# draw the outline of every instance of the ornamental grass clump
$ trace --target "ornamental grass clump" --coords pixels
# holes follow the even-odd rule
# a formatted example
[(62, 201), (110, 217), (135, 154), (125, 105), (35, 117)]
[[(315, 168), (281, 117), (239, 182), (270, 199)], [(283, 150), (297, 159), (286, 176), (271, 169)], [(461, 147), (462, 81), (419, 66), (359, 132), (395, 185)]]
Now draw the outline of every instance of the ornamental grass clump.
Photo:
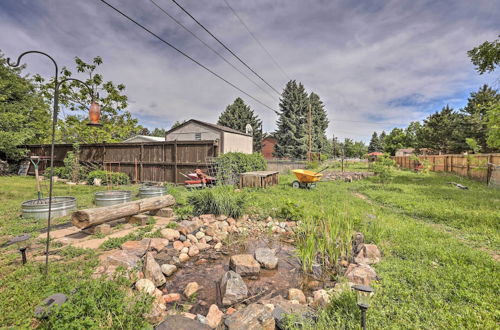
[(244, 214), (247, 202), (246, 194), (243, 192), (238, 192), (231, 186), (218, 186), (216, 187), (197, 191), (188, 197), (189, 204), (193, 206), (193, 211), (194, 215), (208, 214), (225, 215), (236, 218)]
[(297, 254), (302, 263), (304, 271), (312, 271), (313, 264), (317, 263), (322, 265), (335, 271), (337, 270), (339, 261), (348, 257), (351, 249), (351, 242), (354, 229), (354, 223), (353, 219), (345, 215), (343, 216), (335, 210), (328, 210), (316, 215), (308, 215), (299, 223), (297, 234)]

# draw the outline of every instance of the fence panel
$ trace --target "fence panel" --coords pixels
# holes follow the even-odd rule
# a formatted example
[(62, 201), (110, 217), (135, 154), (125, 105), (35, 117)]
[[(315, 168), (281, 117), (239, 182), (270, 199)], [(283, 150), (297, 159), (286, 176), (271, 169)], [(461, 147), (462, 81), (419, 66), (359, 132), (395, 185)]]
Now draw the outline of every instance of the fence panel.
[[(165, 142), (137, 143), (89, 144), (80, 145), (80, 161), (85, 164), (92, 164), (107, 170), (126, 173), (133, 180), (137, 182), (169, 182), (178, 183), (184, 181), (184, 177), (180, 173), (191, 172), (198, 168), (206, 170), (208, 166), (207, 162), (212, 158), (217, 156), (218, 150), (216, 141), (169, 141)], [(50, 156), (50, 145), (30, 145), (25, 147), (30, 150), (30, 156), (45, 156), (39, 167), (42, 174), (49, 162)], [(54, 160), (55, 166), (63, 166), (63, 161), (68, 151), (73, 151), (73, 146), (69, 144), (60, 144), (55, 146), (55, 155)], [(31, 164), (28, 174), (35, 174)]]
[[(500, 167), (500, 154), (475, 154), (473, 155), (435, 155), (419, 156), (420, 162), (428, 161), (432, 171), (436, 171), (449, 172), (483, 182), (488, 183), (492, 181), (498, 182), (499, 179), (495, 176), (500, 176), (499, 171), (494, 169)], [(393, 158), (399, 167), (409, 169), (414, 169), (415, 165), (413, 160), (410, 159), (411, 156), (395, 156)]]

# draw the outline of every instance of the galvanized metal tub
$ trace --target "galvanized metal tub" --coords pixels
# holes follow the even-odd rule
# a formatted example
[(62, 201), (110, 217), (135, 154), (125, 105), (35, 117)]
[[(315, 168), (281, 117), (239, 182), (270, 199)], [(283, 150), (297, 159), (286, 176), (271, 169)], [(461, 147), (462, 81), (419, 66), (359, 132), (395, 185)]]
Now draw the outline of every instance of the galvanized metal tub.
[(131, 197), (132, 195), (131, 191), (111, 190), (109, 191), (95, 192), (95, 205), (100, 207), (103, 206), (107, 206), (119, 204), (131, 201)]
[(165, 187), (157, 186), (144, 186), (139, 189), (139, 196), (141, 199), (144, 198), (154, 197), (161, 196), (165, 195), (167, 193), (167, 189)]
[[(23, 202), (21, 206), (22, 210), (22, 216), (25, 218), (48, 219), (49, 198), (40, 199), (30, 200)], [(77, 207), (76, 202), (76, 198), (68, 196), (61, 196), (57, 197), (52, 197), (51, 218), (57, 218), (65, 216), (76, 210)]]

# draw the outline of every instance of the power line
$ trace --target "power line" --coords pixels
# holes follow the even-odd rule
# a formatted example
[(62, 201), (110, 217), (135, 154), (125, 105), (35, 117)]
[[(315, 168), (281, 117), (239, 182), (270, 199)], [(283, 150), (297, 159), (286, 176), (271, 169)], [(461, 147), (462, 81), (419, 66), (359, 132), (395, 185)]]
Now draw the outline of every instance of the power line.
[(261, 80), (267, 85), (275, 92), (279, 95), (281, 96), (277, 89), (276, 89), (263, 78), (248, 65), (230, 49), (211, 32), (202, 24), (195, 18), (183, 7), (175, 0), (170, 0), (173, 2), (184, 12), (191, 18), (201, 27), (220, 44), (244, 65)]
[(210, 69), (193, 58), (182, 51), (153, 32), (121, 11), (104, 0), (99, 0), (138, 26), (164, 43), (195, 63), (201, 67), (226, 83), (265, 107), (279, 115), (278, 111), (275, 110), (259, 100), (243, 90), (221, 76)]
[(240, 22), (245, 28), (252, 37), (259, 45), (269, 57), (270, 57), (274, 64), (275, 64), (288, 80), (291, 80), (291, 78), (275, 59), (254, 34), (245, 23), (243, 20), (230, 5), (227, 0), (223, 0), (228, 8), (229, 8)]
[(374, 124), (391, 125), (399, 125), (402, 123), (388, 122), (383, 122), (365, 121), (348, 120), (332, 119), (333, 122), (347, 122), (364, 123)]
[(235, 65), (228, 61), (225, 57), (212, 47), (200, 38), (193, 32), (179, 21), (160, 6), (153, 0), (150, 0), (156, 7), (176, 23), (189, 33), (205, 46), (227, 63), (256, 86), (272, 98), (275, 98), (269, 91), (265, 89), (254, 81), (246, 74), (235, 66)]

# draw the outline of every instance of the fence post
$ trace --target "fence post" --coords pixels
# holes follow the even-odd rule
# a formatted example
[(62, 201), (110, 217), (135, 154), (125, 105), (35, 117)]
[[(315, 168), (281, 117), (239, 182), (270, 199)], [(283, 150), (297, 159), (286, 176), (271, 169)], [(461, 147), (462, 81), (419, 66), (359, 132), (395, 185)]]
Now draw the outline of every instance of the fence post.
[(140, 148), (140, 154), (139, 158), (140, 160), (140, 168), (139, 181), (142, 182), (143, 182), (143, 143), (141, 143)]
[(491, 177), (493, 170), (493, 162), (491, 153), (488, 157), (487, 164), (487, 169), (486, 182), (487, 186), (489, 185), (491, 178)]
[(177, 140), (174, 140), (174, 150), (173, 154), (174, 166), (174, 184), (176, 184), (178, 183), (177, 178), (178, 165), (177, 152)]

